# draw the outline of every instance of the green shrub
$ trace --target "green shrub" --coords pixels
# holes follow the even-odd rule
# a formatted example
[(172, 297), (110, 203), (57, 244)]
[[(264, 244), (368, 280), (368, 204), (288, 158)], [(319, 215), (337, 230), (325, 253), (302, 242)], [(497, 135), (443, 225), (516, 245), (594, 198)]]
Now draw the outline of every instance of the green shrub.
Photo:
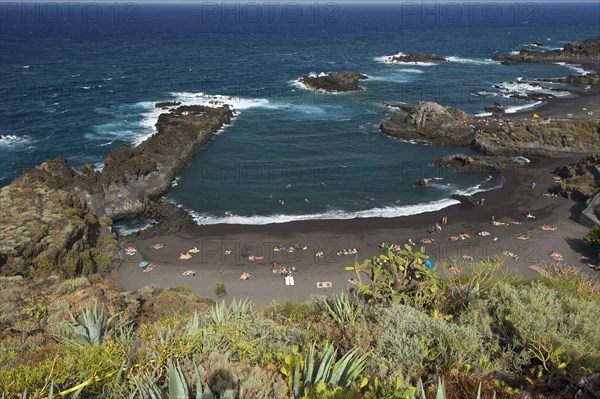
[(372, 356), (380, 363), (382, 374), (395, 378), (402, 377), (407, 380), (416, 378), (426, 371), (442, 374), (450, 368), (473, 364), (482, 346), (482, 340), (475, 328), (468, 326), (455, 325), (438, 318), (433, 318), (408, 306), (396, 305), (382, 310), (379, 318), (381, 326), (381, 334), (375, 339), (376, 345)]
[(73, 208), (66, 208), (63, 212), (63, 213), (65, 217), (70, 219), (78, 216), (77, 210)]
[(313, 321), (317, 321), (321, 313), (320, 308), (312, 301), (301, 302), (293, 301), (286, 301), (279, 303), (277, 303), (264, 309), (262, 313), (265, 317), (284, 323), (304, 323)]
[(85, 277), (79, 277), (81, 278), (70, 279), (66, 280), (61, 283), (54, 289), (57, 294), (68, 294), (73, 292), (83, 287), (89, 286), (90, 284), (89, 280)]
[(227, 295), (227, 292), (224, 283), (217, 283), (214, 290), (215, 294), (219, 297), (223, 297)]
[(596, 247), (598, 250), (598, 260), (600, 260), (600, 226), (593, 226), (589, 231), (587, 235), (584, 239), (584, 244), (587, 246)]
[(490, 295), (488, 310), (494, 319), (492, 329), (498, 333), (500, 341), (513, 348), (521, 358), (530, 357), (540, 372), (552, 374), (564, 369), (575, 378), (587, 373), (600, 371), (600, 334), (598, 334), (598, 320), (600, 320), (600, 308), (597, 302), (586, 301), (571, 295), (565, 294), (539, 281), (533, 281), (530, 285), (517, 287), (504, 284), (497, 286)]

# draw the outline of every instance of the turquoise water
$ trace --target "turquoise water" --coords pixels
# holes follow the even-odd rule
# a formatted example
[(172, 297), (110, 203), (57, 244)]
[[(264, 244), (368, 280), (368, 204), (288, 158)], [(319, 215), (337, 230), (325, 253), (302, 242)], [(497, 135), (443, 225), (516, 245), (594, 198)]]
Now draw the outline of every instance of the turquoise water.
[[(77, 168), (89, 161), (100, 168), (103, 156), (124, 143), (135, 143), (150, 135), (159, 112), (153, 109), (154, 102), (174, 100), (203, 104), (216, 95), (223, 96), (238, 112), (233, 124), (222, 130), (177, 179), (167, 199), (191, 211), (199, 223), (261, 223), (305, 219), (403, 215), (445, 207), (452, 192), (474, 192), (500, 184), (484, 175), (458, 176), (450, 170), (436, 170), (432, 165), (440, 156), (468, 149), (410, 144), (381, 135), (377, 126), (394, 112), (382, 103), (435, 101), (477, 113), (496, 101), (515, 109), (532, 104), (503, 97), (494, 85), (501, 84), (523, 93), (533, 88), (516, 83), (518, 77), (553, 77), (582, 72), (576, 68), (558, 65), (504, 66), (489, 59), (496, 53), (508, 53), (534, 41), (544, 41), (546, 48), (562, 47), (566, 42), (599, 35), (599, 4), (506, 3), (497, 9), (474, 10), (472, 19), (457, 2), (454, 8), (421, 10), (419, 3), (371, 6), (335, 4), (307, 5), (273, 9), (272, 16), (257, 2), (255, 8), (223, 9), (222, 2), (172, 6), (128, 3), (120, 6), (104, 5), (99, 14), (73, 12), (53, 20), (48, 9), (3, 8), (0, 31), (0, 135), (0, 185), (5, 185), (18, 176), (22, 168), (31, 167), (51, 157), (63, 155)], [(328, 95), (309, 92), (294, 82), (301, 75), (348, 69), (369, 75), (362, 92)], [(452, 57), (450, 61), (424, 65), (386, 64), (382, 56), (420, 51)], [(415, 179), (436, 178), (426, 190), (414, 188)]]

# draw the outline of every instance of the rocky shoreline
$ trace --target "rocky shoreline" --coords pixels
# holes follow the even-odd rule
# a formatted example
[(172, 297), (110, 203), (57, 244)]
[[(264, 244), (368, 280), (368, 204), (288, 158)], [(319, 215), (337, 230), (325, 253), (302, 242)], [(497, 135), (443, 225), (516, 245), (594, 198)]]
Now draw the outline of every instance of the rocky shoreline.
[(479, 117), (454, 108), (430, 102), (422, 102), (412, 108), (406, 107), (393, 115), (390, 119), (382, 122), (379, 129), (384, 133), (405, 140), (434, 144), (470, 147), (483, 155), (494, 156), (531, 156), (556, 157), (600, 151), (600, 119), (576, 120), (542, 120), (522, 118), (514, 120), (510, 119)]
[(322, 74), (318, 76), (306, 75), (300, 78), (299, 82), (303, 84), (307, 89), (330, 93), (360, 91), (365, 89), (357, 84), (360, 80), (368, 80), (368, 76), (354, 72), (348, 71), (341, 71), (339, 72), (330, 72), (326, 74)]
[(500, 55), (495, 55), (492, 59), (506, 64), (535, 63), (555, 63), (559, 62), (572, 63), (578, 63), (598, 65), (600, 62), (600, 37), (579, 41), (574, 41), (565, 45), (563, 49), (552, 50), (546, 51), (542, 51), (536, 48), (526, 47), (521, 49), (518, 54)]
[[(136, 147), (125, 145), (106, 156), (103, 171), (95, 171), (88, 163), (80, 173), (76, 171), (61, 157), (46, 162), (31, 170), (26, 170), (20, 178), (0, 190), (0, 201), (3, 210), (0, 221), (0, 275), (23, 275), (47, 273), (57, 269), (68, 276), (110, 271), (119, 262), (119, 247), (111, 227), (113, 220), (143, 217), (154, 218), (158, 223), (149, 230), (149, 234), (166, 234), (190, 226), (191, 218), (178, 208), (159, 201), (160, 197), (167, 193), (175, 176), (189, 163), (200, 148), (209, 142), (217, 131), (230, 122), (234, 112), (226, 105), (215, 108), (197, 105), (193, 106), (180, 106), (160, 115), (156, 125), (156, 133)], [(157, 107), (178, 106), (176, 103), (158, 103)]]

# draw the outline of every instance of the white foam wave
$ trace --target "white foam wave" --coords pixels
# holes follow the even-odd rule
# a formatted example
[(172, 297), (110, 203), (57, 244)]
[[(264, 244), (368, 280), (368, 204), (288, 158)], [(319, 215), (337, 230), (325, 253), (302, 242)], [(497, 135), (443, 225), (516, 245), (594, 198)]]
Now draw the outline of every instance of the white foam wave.
[(518, 78), (516, 82), (504, 82), (495, 86), (504, 92), (513, 93), (526, 96), (526, 95), (534, 93), (547, 94), (557, 97), (567, 97), (572, 95), (570, 92), (566, 91), (553, 90), (548, 88), (545, 88), (540, 85), (535, 85), (530, 83), (522, 82), (522, 78)]
[(81, 86), (80, 88), (84, 90), (88, 90), (91, 89), (91, 86)]
[(402, 52), (398, 53), (393, 55), (376, 57), (373, 59), (377, 62), (388, 64), (414, 65), (423, 66), (433, 66), (438, 64), (434, 62), (412, 62), (398, 61), (393, 58), (398, 57), (407, 56)]
[(12, 148), (21, 146), (29, 144), (32, 140), (27, 136), (23, 136), (11, 135), (0, 134), (0, 148)]
[(587, 70), (581, 67), (581, 65), (577, 64), (570, 64), (563, 62), (557, 62), (556, 64), (561, 66), (566, 67), (572, 70), (578, 74), (583, 76), (590, 73), (594, 73), (594, 71)]
[[(181, 105), (201, 105), (216, 108), (227, 104), (233, 111), (236, 115), (239, 110), (243, 110), (254, 107), (268, 107), (270, 103), (267, 99), (253, 98), (245, 98), (233, 96), (215, 95), (211, 95), (200, 92), (196, 93), (190, 92), (173, 92), (169, 94), (174, 97), (174, 101), (181, 103)], [(145, 132), (134, 138), (134, 145), (139, 145), (151, 136), (156, 133), (155, 125), (161, 113), (166, 111), (161, 108), (155, 108), (155, 102), (144, 101), (136, 104), (147, 110), (139, 124)], [(166, 107), (170, 109), (176, 108), (177, 106)]]
[(519, 55), (520, 53), (520, 51), (512, 51), (511, 50), (510, 55)]
[(117, 232), (120, 236), (124, 236), (132, 234), (136, 232), (141, 231), (148, 228), (156, 223), (153, 221), (146, 221), (143, 223), (134, 223), (131, 225), (113, 225), (113, 227)]
[(466, 64), (483, 65), (495, 64), (499, 64), (500, 62), (499, 61), (495, 61), (491, 59), (466, 58), (459, 57), (453, 56), (447, 56), (449, 57), (445, 57), (447, 62), (454, 62)]
[(270, 100), (259, 98), (246, 98), (234, 96), (216, 95), (211, 95), (201, 92), (197, 93), (185, 92), (174, 92), (170, 95), (175, 96), (175, 100), (182, 103), (182, 105), (201, 105), (211, 107), (219, 107), (227, 104), (233, 111), (243, 110), (254, 107), (263, 107), (268, 106)]
[(486, 96), (494, 97), (499, 96), (499, 93), (495, 92), (481, 91), (479, 91), (475, 93), (471, 93), (471, 95), (476, 96), (488, 97)]
[(484, 113), (479, 113), (474, 116), (481, 117), (485, 117), (492, 116), (492, 113), (490, 112), (482, 112)]
[(24, 69), (28, 69), (31, 67), (28, 65), (23, 65), (22, 68)]
[(419, 69), (407, 68), (403, 69), (398, 70), (405, 73), (415, 73), (419, 74), (424, 73), (424, 71)]
[[(421, 204), (402, 206), (396, 206), (378, 207), (354, 212), (339, 210), (333, 210), (321, 213), (301, 215), (284, 215), (280, 214), (268, 215), (241, 216), (237, 215), (231, 216), (214, 216), (193, 211), (187, 210), (198, 225), (229, 224), (252, 225), (278, 224), (298, 221), (321, 220), (344, 220), (360, 218), (389, 218), (413, 215), (424, 213), (437, 211), (459, 203), (459, 201), (448, 198)], [(502, 187), (503, 182), (499, 182), (499, 184), (485, 188), (483, 185), (491, 180), (491, 175), (480, 185), (461, 191), (456, 191), (457, 194), (472, 195), (481, 192), (496, 189)]]
[[(316, 91), (322, 94), (333, 95), (339, 94), (343, 94), (343, 92), (331, 91), (319, 90), (315, 90), (310, 88), (304, 84), (301, 80), (301, 78), (298, 78), (298, 79), (290, 81), (289, 84), (295, 87), (299, 88), (303, 90), (314, 91)], [(317, 77), (324, 76), (327, 74), (321, 73), (317, 75), (311, 72), (308, 76)], [(371, 77), (368, 78), (371, 79)]]
[(522, 111), (533, 109), (542, 104), (542, 100), (537, 102), (523, 105), (506, 108), (505, 113), (509, 114), (512, 113), (516, 113)]

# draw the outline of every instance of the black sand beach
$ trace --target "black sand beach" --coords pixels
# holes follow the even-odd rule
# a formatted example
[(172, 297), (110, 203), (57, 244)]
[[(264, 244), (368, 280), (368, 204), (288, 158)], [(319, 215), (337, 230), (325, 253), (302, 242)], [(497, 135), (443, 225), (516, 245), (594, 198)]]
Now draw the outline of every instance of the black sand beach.
[[(525, 168), (505, 172), (506, 182), (502, 188), (476, 195), (484, 200), (484, 205), (471, 208), (455, 205), (440, 211), (398, 218), (382, 219), (324, 220), (285, 223), (260, 226), (242, 225), (221, 225), (197, 226), (179, 234), (152, 240), (142, 240), (132, 244), (140, 251), (135, 256), (126, 256), (126, 262), (112, 278), (116, 284), (127, 290), (133, 290), (152, 284), (162, 287), (184, 287), (202, 296), (216, 298), (213, 291), (217, 283), (223, 282), (227, 290), (226, 299), (247, 297), (260, 306), (287, 299), (308, 299), (313, 296), (328, 295), (348, 288), (348, 279), (355, 277), (355, 273), (344, 268), (353, 265), (355, 258), (360, 261), (382, 253), (380, 242), (403, 244), (410, 238), (417, 243), (424, 238), (435, 238), (435, 244), (425, 245), (426, 253), (435, 261), (443, 260), (448, 264), (456, 264), (460, 270), (467, 267), (471, 257), (476, 260), (501, 256), (507, 269), (529, 278), (537, 274), (530, 266), (545, 261), (551, 262), (550, 250), (562, 254), (565, 263), (579, 266), (591, 275), (598, 274), (577, 258), (583, 253), (594, 260), (592, 251), (584, 246), (582, 240), (588, 229), (570, 218), (572, 214), (577, 214), (577, 204), (567, 198), (543, 196), (554, 184), (552, 172), (555, 167), (577, 160), (578, 156), (571, 159), (535, 159)], [(272, 262), (279, 266), (295, 267), (295, 286), (287, 286), (282, 275), (272, 273)], [(444, 216), (448, 216), (448, 224), (442, 226), (442, 232), (430, 235), (427, 230)], [(276, 245), (289, 246), (295, 244), (307, 249), (292, 252), (272, 250)], [(143, 273), (137, 263), (143, 260), (157, 265), (150, 273)], [(200, 250), (188, 260), (179, 260), (179, 255), (194, 247)], [(345, 248), (357, 248), (357, 255), (336, 255)], [(466, 233), (472, 237), (452, 242), (448, 236)], [(329, 289), (317, 288), (317, 282), (331, 282), (333, 287)], [(556, 231), (544, 231), (540, 227), (543, 223), (557, 227)], [(516, 236), (531, 231), (531, 239), (521, 240)], [(492, 216), (508, 226), (496, 226), (491, 223)], [(246, 271), (253, 275), (249, 280), (241, 280), (240, 275)], [(526, 218), (522, 213), (528, 209), (536, 219)], [(183, 276), (185, 270), (195, 270), (195, 276)], [(479, 231), (490, 231), (490, 236), (478, 236)], [(261, 256), (265, 259), (251, 261), (248, 256)], [(165, 244), (162, 249), (151, 249), (157, 243)], [(319, 252), (323, 252), (322, 259), (314, 255)], [(507, 251), (518, 257), (506, 256)]]

